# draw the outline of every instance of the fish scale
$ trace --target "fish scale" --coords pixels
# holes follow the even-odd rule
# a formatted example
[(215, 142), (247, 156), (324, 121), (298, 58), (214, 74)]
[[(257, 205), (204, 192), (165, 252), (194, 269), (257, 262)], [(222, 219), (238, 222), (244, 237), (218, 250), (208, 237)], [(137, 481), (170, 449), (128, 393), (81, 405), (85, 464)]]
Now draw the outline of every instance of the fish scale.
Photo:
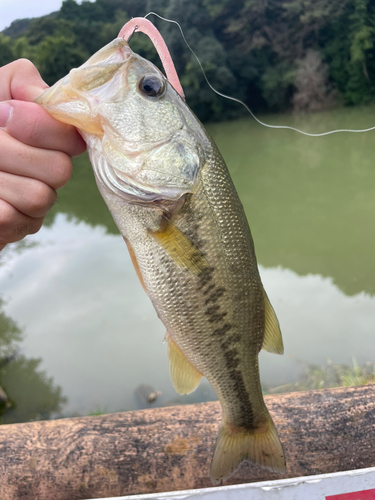
[[(156, 67), (133, 52), (122, 39), (117, 39), (97, 53), (82, 66), (74, 71), (72, 80), (67, 76), (36, 100), (56, 118), (79, 127), (87, 144), (98, 187), (129, 249), (133, 264), (142, 283), (167, 331), (168, 353), (171, 377), (176, 390), (181, 394), (193, 392), (204, 374), (212, 385), (222, 405), (223, 417), (211, 465), (211, 479), (215, 485), (231, 476), (242, 461), (246, 459), (277, 472), (285, 472), (284, 454), (274, 425), (263, 400), (259, 378), (258, 353), (262, 347), (272, 352), (282, 353), (283, 347), (278, 322), (261, 283), (250, 230), (244, 211), (223, 159), (202, 125)], [(157, 89), (152, 96), (145, 93), (156, 78)], [(149, 82), (145, 91), (140, 84), (146, 78)]]

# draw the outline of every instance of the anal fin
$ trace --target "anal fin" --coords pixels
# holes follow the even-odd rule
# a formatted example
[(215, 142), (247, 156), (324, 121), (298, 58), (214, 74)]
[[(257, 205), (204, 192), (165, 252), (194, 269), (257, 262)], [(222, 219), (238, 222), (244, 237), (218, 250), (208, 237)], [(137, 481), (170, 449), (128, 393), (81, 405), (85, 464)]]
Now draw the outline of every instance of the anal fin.
[(284, 354), (284, 349), (283, 342), (279, 323), (274, 310), (264, 289), (263, 290), (264, 301), (265, 311), (265, 330), (262, 348), (263, 349), (269, 352), (279, 354)]
[(202, 377), (202, 373), (199, 372), (187, 359), (180, 349), (167, 333), (166, 339), (168, 342), (168, 347), (169, 369), (172, 382), (178, 394), (188, 394), (194, 391), (197, 387)]

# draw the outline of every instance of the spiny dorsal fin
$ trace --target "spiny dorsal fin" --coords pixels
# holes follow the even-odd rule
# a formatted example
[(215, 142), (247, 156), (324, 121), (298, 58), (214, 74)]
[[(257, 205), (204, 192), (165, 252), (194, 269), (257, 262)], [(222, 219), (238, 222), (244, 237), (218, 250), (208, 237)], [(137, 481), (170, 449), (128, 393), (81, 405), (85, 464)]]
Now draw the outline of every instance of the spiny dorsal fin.
[(197, 249), (193, 243), (185, 234), (166, 218), (164, 218), (161, 229), (157, 231), (149, 231), (173, 260), (178, 265), (193, 271), (198, 274), (207, 267), (207, 262), (201, 252)]
[(172, 382), (178, 394), (188, 394), (194, 391), (197, 387), (203, 375), (190, 363), (171, 337), (167, 333), (166, 338), (168, 342), (168, 347), (169, 369)]
[(283, 342), (279, 323), (273, 308), (264, 289), (263, 290), (264, 301), (265, 309), (265, 330), (262, 348), (263, 349), (269, 352), (279, 354), (284, 354), (284, 349)]

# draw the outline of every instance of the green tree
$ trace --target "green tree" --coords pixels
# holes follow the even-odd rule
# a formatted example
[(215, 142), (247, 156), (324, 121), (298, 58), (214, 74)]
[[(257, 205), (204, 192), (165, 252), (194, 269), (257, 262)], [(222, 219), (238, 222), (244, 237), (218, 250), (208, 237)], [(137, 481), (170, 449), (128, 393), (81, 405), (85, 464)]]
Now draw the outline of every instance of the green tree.
[(46, 36), (35, 48), (33, 55), (33, 61), (38, 68), (44, 80), (50, 85), (66, 75), (71, 69), (79, 66), (87, 60), (90, 54), (81, 48), (74, 37), (66, 37), (61, 35), (59, 36)]
[[(296, 80), (298, 67), (311, 51), (321, 54), (328, 66), (327, 85), (336, 88), (344, 97), (345, 103), (354, 104), (375, 99), (374, 79), (375, 73), (375, 2), (371, 0), (198, 0), (104, 0), (88, 1), (64, 0), (59, 12), (33, 20), (17, 20), (3, 33), (12, 36), (13, 44), (5, 37), (0, 39), (0, 57), (2, 64), (16, 57), (29, 57), (36, 63), (48, 82), (52, 83), (113, 39), (126, 21), (132, 17), (143, 16), (150, 11), (155, 11), (165, 17), (179, 21), (188, 41), (201, 59), (210, 81), (219, 91), (244, 100), (254, 111), (287, 109), (293, 105), (293, 94), (301, 88), (301, 80)], [(179, 75), (184, 84), (189, 103), (202, 120), (217, 120), (236, 116), (244, 113), (243, 108), (222, 100), (207, 87), (199, 67), (187, 48), (176, 25), (151, 17), (152, 22), (159, 28), (170, 50)], [(133, 49), (161, 67), (155, 51), (147, 37), (136, 34), (131, 42)]]
[(268, 108), (276, 110), (284, 109), (288, 107), (293, 91), (293, 85), (295, 78), (296, 70), (286, 61), (281, 61), (274, 65), (267, 67), (262, 76), (262, 94), (268, 106)]
[(27, 30), (32, 19), (28, 18), (23, 18), (25, 19), (18, 19), (12, 22), (11, 25), (2, 32), (4, 36), (8, 36), (13, 39), (15, 39), (25, 33)]
[(79, 19), (80, 15), (80, 7), (76, 1), (74, 0), (64, 0), (60, 9), (59, 14), (58, 14), (60, 18), (75, 22)]
[(54, 414), (58, 414), (67, 400), (62, 394), (62, 389), (54, 384), (53, 379), (47, 376), (45, 372), (40, 369), (41, 359), (28, 359), (23, 356), (18, 356), (3, 367), (1, 371), (1, 377), (2, 385), (11, 402), (11, 407), (5, 410), (1, 416), (2, 423), (6, 424), (36, 420), (41, 420), (50, 418)]
[(374, 89), (371, 81), (375, 75), (375, 71), (373, 51), (375, 35), (374, 24), (375, 19), (371, 1), (367, 0), (355, 0), (353, 3), (353, 12), (349, 15), (350, 27), (350, 60), (348, 70), (348, 80), (345, 91), (346, 101), (352, 104), (357, 104), (363, 102), (367, 102), (374, 97)]
[(103, 46), (109, 43), (118, 36), (119, 32), (123, 26), (129, 19), (128, 15), (124, 12), (119, 11), (116, 17), (116, 22), (111, 22), (103, 23), (100, 28), (98, 35)]
[(16, 59), (23, 58), (32, 59), (33, 49), (33, 48), (28, 42), (25, 36), (22, 36), (18, 38), (13, 42), (13, 48), (14, 58)]
[(28, 29), (24, 35), (28, 41), (29, 45), (36, 45), (42, 42), (46, 37), (65, 36), (73, 36), (74, 34), (73, 28), (75, 24), (71, 22), (64, 19), (57, 19), (54, 17), (48, 16), (44, 16), (39, 18), (33, 19), (30, 23)]
[(351, 52), (351, 61), (353, 64), (360, 63), (362, 67), (365, 78), (369, 78), (366, 59), (367, 52), (374, 47), (374, 27), (370, 25), (373, 20), (368, 10), (369, 0), (354, 0), (354, 12), (349, 17), (352, 28), (350, 54)]
[(341, 92), (347, 104), (357, 104), (370, 101), (375, 98), (373, 83), (373, 75), (375, 75), (375, 62), (372, 47), (375, 35), (373, 28), (375, 16), (375, 5), (371, 2), (356, 0), (346, 4), (342, 14), (325, 28), (325, 42), (323, 48), (329, 68), (330, 75), (335, 85)]
[(0, 32), (0, 66), (2, 66), (11, 62), (15, 59), (14, 54), (12, 47), (13, 42), (11, 41), (10, 37), (3, 36)]
[[(202, 121), (214, 121), (219, 119), (226, 115), (229, 110), (233, 108), (233, 105), (228, 105), (228, 101), (217, 95), (207, 84), (201, 69), (194, 56), (190, 54), (189, 60), (181, 77), (181, 83), (186, 90), (185, 95), (188, 103), (197, 114)], [(233, 89), (235, 86), (235, 79), (231, 71), (226, 64), (226, 54), (221, 44), (212, 34), (211, 36), (201, 37), (195, 48), (196, 52), (199, 56), (202, 66), (209, 81), (213, 87), (221, 93), (234, 95)]]

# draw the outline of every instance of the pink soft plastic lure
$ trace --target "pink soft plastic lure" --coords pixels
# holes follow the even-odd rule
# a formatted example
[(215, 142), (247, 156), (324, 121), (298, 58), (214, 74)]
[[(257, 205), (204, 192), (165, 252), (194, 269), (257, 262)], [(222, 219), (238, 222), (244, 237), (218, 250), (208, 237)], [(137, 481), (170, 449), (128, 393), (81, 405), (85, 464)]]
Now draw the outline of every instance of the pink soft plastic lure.
[(137, 31), (144, 33), (151, 39), (157, 51), (163, 65), (167, 78), (169, 82), (185, 101), (185, 96), (169, 51), (165, 42), (158, 30), (149, 20), (141, 17), (137, 17), (132, 19), (126, 23), (120, 31), (118, 36), (128, 41), (133, 33)]

